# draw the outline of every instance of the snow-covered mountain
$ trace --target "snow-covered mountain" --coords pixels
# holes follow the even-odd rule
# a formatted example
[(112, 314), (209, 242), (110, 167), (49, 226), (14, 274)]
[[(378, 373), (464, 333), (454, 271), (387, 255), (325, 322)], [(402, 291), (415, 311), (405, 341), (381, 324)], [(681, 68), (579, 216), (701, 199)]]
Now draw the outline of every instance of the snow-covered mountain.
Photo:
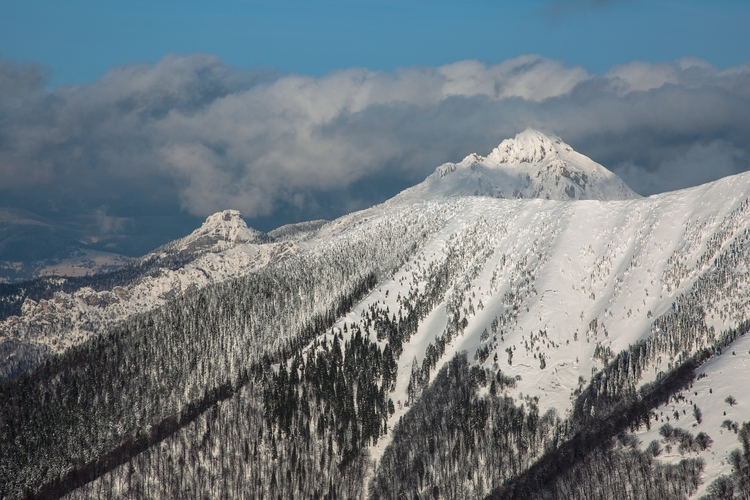
[(455, 196), (482, 196), (513, 199), (526, 198), (539, 198), (553, 200), (612, 200), (633, 199), (639, 197), (619, 177), (589, 158), (575, 151), (558, 137), (549, 137), (534, 129), (528, 129), (512, 138), (504, 140), (486, 158), (473, 152), (458, 163), (446, 163), (440, 166), (421, 183), (404, 191), (395, 197), (392, 202), (401, 203)]
[[(319, 230), (327, 221), (314, 221), (281, 227), (267, 235), (247, 226), (238, 210), (225, 210), (209, 216), (203, 224), (189, 235), (169, 243), (136, 260), (128, 269), (144, 269), (127, 283), (103, 289), (85, 286), (69, 292), (56, 292), (52, 298), (38, 300), (26, 299), (19, 315), (0, 321), (0, 343), (13, 339), (15, 346), (42, 352), (60, 352), (135, 314), (151, 310), (188, 291), (244, 274), (307, 248), (342, 231), (373, 213), (381, 213), (383, 206), (343, 217), (319, 235)], [(500, 198), (538, 198), (559, 200), (580, 199), (629, 199), (638, 197), (618, 177), (588, 158), (577, 153), (560, 139), (529, 129), (513, 138), (505, 140), (486, 158), (471, 153), (459, 164), (445, 163), (422, 183), (406, 190), (387, 202), (385, 207), (435, 199), (476, 195)]]
[(172, 253), (191, 254), (210, 252), (216, 253), (236, 246), (240, 244), (262, 244), (274, 240), (263, 233), (247, 226), (238, 210), (225, 210), (211, 215), (206, 220), (200, 227), (187, 236), (169, 243), (148, 254), (146, 258)]
[[(102, 276), (103, 287), (93, 278), (92, 286), (78, 287), (71, 291), (58, 291), (50, 298), (38, 300), (25, 298), (19, 315), (13, 315), (0, 322), (0, 379), (19, 372), (18, 362), (29, 368), (30, 362), (22, 362), (23, 353), (32, 353), (37, 362), (50, 354), (62, 352), (107, 329), (133, 315), (150, 311), (190, 291), (197, 290), (211, 284), (237, 277), (299, 252), (301, 248), (291, 239), (279, 242), (247, 225), (238, 210), (227, 210), (210, 215), (200, 227), (187, 236), (165, 245), (137, 260), (128, 267), (118, 271), (118, 275), (126, 275), (123, 283), (107, 288), (108, 275)], [(62, 285), (67, 278), (58, 278)]]
[[(98, 460), (102, 449), (125, 449), (129, 433), (156, 422), (180, 422), (179, 429), (164, 436), (161, 445), (142, 450), (73, 493), (72, 498), (99, 497), (113, 490), (124, 496), (221, 496), (224, 487), (258, 497), (400, 497), (478, 498), (507, 495), (524, 483), (524, 474), (590, 431), (603, 442), (582, 450), (538, 491), (516, 490), (515, 497), (584, 498), (614, 487), (637, 499), (645, 487), (662, 498), (696, 497), (712, 491), (713, 480), (732, 473), (732, 451), (741, 447), (742, 423), (750, 421), (750, 402), (744, 382), (750, 378), (750, 346), (744, 334), (750, 326), (750, 172), (689, 189), (640, 198), (615, 176), (557, 139), (528, 131), (501, 143), (486, 159), (473, 155), (458, 164), (445, 164), (425, 181), (385, 203), (332, 221), (281, 228), (269, 244), (230, 210), (211, 216), (195, 234), (158, 250), (149, 259), (198, 248), (205, 253), (182, 268), (143, 278), (131, 287), (100, 291), (82, 290), (24, 306), (24, 314), (3, 323), (5, 339), (49, 342), (49, 331), (58, 331), (59, 351), (124, 320), (116, 337), (119, 347), (101, 359), (94, 348), (76, 353), (134, 378), (128, 384), (152, 389), (127, 392), (133, 411), (101, 410), (95, 417), (103, 436), (87, 455), (73, 438), (74, 447), (33, 449), (13, 477), (47, 478), (54, 471), (43, 459), (65, 470)], [(126, 391), (116, 375), (108, 396)], [(62, 390), (61, 402), (83, 405)], [(140, 368), (152, 354), (159, 367)], [(189, 408), (214, 408), (194, 416)], [(624, 415), (634, 415), (623, 424), (613, 424)], [(31, 425), (30, 435), (44, 434)], [(90, 398), (109, 400), (98, 392)]]

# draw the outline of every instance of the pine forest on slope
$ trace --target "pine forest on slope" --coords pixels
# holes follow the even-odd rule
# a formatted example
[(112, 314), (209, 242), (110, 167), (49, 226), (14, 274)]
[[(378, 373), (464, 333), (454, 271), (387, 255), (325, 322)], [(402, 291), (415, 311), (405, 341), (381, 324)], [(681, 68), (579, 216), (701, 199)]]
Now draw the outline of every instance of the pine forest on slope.
[[(192, 259), (183, 266), (138, 276), (114, 289), (58, 291), (52, 299), (26, 300), (21, 313), (3, 321), (4, 341), (40, 346), (55, 352), (33, 371), (0, 385), (0, 496), (11, 498), (199, 497), (276, 498), (668, 498), (748, 496), (750, 402), (746, 398), (750, 286), (750, 175), (742, 174), (686, 190), (640, 198), (611, 173), (557, 139), (530, 130), (504, 142), (486, 158), (472, 154), (459, 164), (443, 164), (424, 182), (375, 207), (333, 221), (282, 229), (268, 236), (251, 231), (232, 210), (217, 214), (192, 236), (160, 249), (162, 257), (187, 251)], [(108, 305), (85, 299), (117, 296)]]

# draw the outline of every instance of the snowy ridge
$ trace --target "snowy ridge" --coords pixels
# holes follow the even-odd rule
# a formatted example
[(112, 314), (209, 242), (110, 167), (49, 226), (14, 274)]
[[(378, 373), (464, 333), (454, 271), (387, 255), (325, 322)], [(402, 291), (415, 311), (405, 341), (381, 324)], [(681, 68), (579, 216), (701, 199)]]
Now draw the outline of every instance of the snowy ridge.
[(152, 310), (185, 293), (256, 270), (300, 251), (293, 243), (275, 243), (260, 245), (247, 243), (219, 252), (208, 252), (178, 270), (162, 269), (158, 274), (145, 276), (128, 286), (116, 287), (111, 290), (96, 291), (88, 287), (81, 288), (72, 293), (56, 292), (52, 299), (36, 301), (27, 298), (24, 303), (21, 316), (13, 316), (0, 323), (0, 343), (4, 338), (12, 338), (36, 345), (46, 346), (58, 353), (84, 341), (91, 336), (104, 331), (131, 316)]
[(288, 256), (298, 253), (301, 249), (293, 240), (275, 243), (271, 238), (247, 225), (238, 210), (224, 210), (208, 217), (201, 227), (185, 237), (167, 244), (139, 259), (134, 263), (157, 262), (178, 256), (188, 259), (188, 263), (177, 269), (162, 267), (155, 274), (152, 270), (128, 285), (99, 291), (84, 287), (70, 293), (56, 292), (53, 298), (36, 301), (26, 298), (20, 316), (11, 316), (0, 323), (0, 343), (11, 339), (59, 353), (109, 328), (135, 314), (150, 311), (185, 293), (259, 269)]
[(303, 239), (308, 236), (312, 236), (323, 226), (330, 221), (320, 219), (322, 220), (317, 220), (290, 224), (284, 225), (269, 232), (268, 236), (274, 239), (274, 241), (283, 241), (295, 239)]
[(225, 210), (209, 216), (203, 224), (189, 235), (163, 246), (146, 256), (146, 258), (152, 255), (160, 255), (164, 253), (197, 253), (222, 251), (242, 243), (262, 244), (271, 240), (263, 233), (247, 226), (238, 210)]
[[(3, 336), (51, 346), (58, 352), (132, 314), (162, 305), (181, 293), (244, 274), (290, 256), (277, 269), (295, 269), (305, 256), (318, 255), (322, 262), (344, 264), (403, 255), (364, 297), (286, 362), (286, 369), (293, 373), (316, 356), (334, 353), (344, 361), (363, 336), (379, 357), (393, 352), (394, 379), (372, 378), (372, 391), (393, 407), (379, 414), (388, 430), (367, 443), (367, 480), (384, 473), (392, 449), (410, 443), (393, 443), (395, 425), (408, 417), (443, 365), (465, 351), (471, 364), (501, 383), (493, 396), (534, 411), (547, 422), (572, 422), (576, 399), (603, 374), (614, 373), (636, 391), (697, 353), (714, 348), (723, 331), (740, 328), (750, 317), (750, 172), (685, 190), (641, 198), (605, 169), (558, 140), (530, 130), (502, 143), (486, 158), (472, 154), (460, 163), (443, 165), (423, 183), (378, 206), (325, 223), (282, 229), (277, 242), (255, 243), (242, 239), (257, 237), (232, 210), (214, 215), (193, 235), (172, 244), (170, 249), (206, 252), (182, 268), (143, 279), (132, 287), (100, 292), (86, 289), (25, 306), (23, 317), (9, 319), (0, 330)], [(658, 431), (665, 422), (691, 433), (706, 432), (713, 444), (670, 450), (654, 456), (656, 462), (675, 463), (684, 458), (704, 458), (703, 485), (692, 495), (702, 494), (714, 478), (729, 473), (729, 453), (740, 446), (733, 431), (722, 421), (750, 422), (750, 402), (745, 401), (750, 345), (744, 335), (700, 368), (704, 376), (687, 392), (649, 415), (651, 428), (633, 430), (643, 451), (653, 439), (668, 444)], [(453, 498), (480, 498), (509, 478), (481, 461), (478, 449), (458, 460), (473, 473), (442, 478), (454, 488)], [(636, 344), (648, 347), (639, 364), (607, 373), (621, 352)], [(356, 249), (373, 242), (382, 245), (366, 257), (347, 257), (346, 263), (325, 259), (343, 248)], [(360, 386), (351, 391), (352, 416), (365, 413), (365, 400), (353, 399)], [(295, 270), (303, 275), (312, 267), (321, 274), (337, 265), (324, 264)], [(218, 405), (217, 413), (230, 412), (242, 397)], [(702, 410), (702, 422), (689, 416), (693, 403)], [(430, 452), (422, 466), (435, 478)], [(312, 309), (325, 302), (316, 296), (308, 301)], [(604, 386), (615, 391), (617, 382), (607, 378)], [(539, 456), (524, 456), (523, 469)], [(736, 404), (722, 403), (729, 394), (737, 398)], [(365, 493), (368, 480), (352, 489)], [(428, 496), (430, 483), (416, 493)], [(494, 391), (483, 385), (480, 397)], [(324, 293), (337, 292), (333, 282)], [(260, 443), (260, 456), (270, 451)]]
[(458, 163), (447, 163), (440, 166), (420, 184), (404, 191), (392, 200), (397, 203), (456, 196), (483, 196), (497, 198), (539, 198), (553, 200), (616, 200), (639, 198), (619, 177), (587, 157), (576, 152), (558, 137), (549, 137), (533, 129), (528, 129), (512, 139), (506, 139), (485, 158), (473, 152)]
[(134, 315), (151, 311), (184, 294), (252, 272), (321, 244), (328, 244), (335, 237), (350, 231), (364, 220), (366, 212), (348, 215), (321, 231), (326, 221), (317, 221), (284, 226), (275, 232), (275, 238), (248, 227), (237, 210), (224, 210), (208, 217), (201, 227), (185, 237), (165, 245), (137, 260), (137, 262), (163, 261), (175, 256), (185, 256), (189, 262), (177, 269), (163, 267), (156, 273), (150, 272), (129, 285), (98, 291), (86, 286), (73, 292), (56, 292), (53, 298), (36, 301), (26, 298), (19, 316), (12, 316), (0, 322), (0, 344), (12, 340), (54, 353), (60, 353), (108, 329)]

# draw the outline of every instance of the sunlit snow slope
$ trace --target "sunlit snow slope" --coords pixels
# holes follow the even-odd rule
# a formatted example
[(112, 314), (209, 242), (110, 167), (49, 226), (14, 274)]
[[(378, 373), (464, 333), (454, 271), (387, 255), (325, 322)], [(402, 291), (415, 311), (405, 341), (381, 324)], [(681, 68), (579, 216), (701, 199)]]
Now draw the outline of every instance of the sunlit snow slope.
[[(721, 332), (738, 326), (750, 312), (750, 276), (748, 239), (750, 231), (750, 174), (743, 174), (691, 189), (626, 201), (600, 201), (502, 200), (480, 197), (463, 197), (412, 206), (414, 210), (438, 207), (449, 214), (444, 228), (419, 251), (417, 256), (337, 324), (337, 328), (358, 323), (365, 328), (372, 307), (398, 314), (406, 300), (416, 302), (441, 264), (454, 259), (456, 270), (447, 293), (422, 321), (416, 334), (404, 345), (395, 392), (391, 396), (397, 408), (389, 423), (393, 425), (407, 412), (408, 388), (414, 364), (423, 368), (430, 348), (456, 324), (460, 333), (447, 345), (431, 373), (463, 349), (475, 363), (519, 379), (509, 395), (520, 402), (538, 399), (540, 414), (553, 408), (561, 418), (570, 412), (574, 394), (622, 350), (640, 340), (655, 340), (659, 355), (649, 362), (639, 384), (655, 380), (658, 372), (665, 372), (701, 347), (710, 347)], [(692, 317), (680, 326), (690, 330), (691, 340), (678, 339), (678, 329), (662, 331), (682, 318), (673, 305), (691, 299)], [(711, 450), (719, 463), (738, 444), (731, 438), (725, 446), (722, 439)], [(747, 405), (734, 407), (734, 421), (750, 421)], [(377, 460), (388, 443), (387, 437), (370, 451)], [(724, 371), (727, 385), (730, 381), (732, 371)], [(722, 432), (715, 425), (710, 435)]]

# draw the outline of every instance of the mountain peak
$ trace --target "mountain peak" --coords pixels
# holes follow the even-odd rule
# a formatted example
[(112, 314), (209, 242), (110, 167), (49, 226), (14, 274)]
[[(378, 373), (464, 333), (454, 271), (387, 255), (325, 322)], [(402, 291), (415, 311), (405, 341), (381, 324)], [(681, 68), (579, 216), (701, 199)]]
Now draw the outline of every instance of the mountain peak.
[(473, 152), (458, 163), (446, 163), (440, 166), (420, 184), (404, 191), (395, 197), (394, 201), (410, 201), (459, 196), (485, 196), (497, 198), (538, 198), (556, 200), (614, 200), (631, 199), (640, 197), (616, 175), (591, 159), (575, 151), (558, 137), (550, 136), (529, 128), (512, 138), (504, 140), (486, 157)]
[[(534, 129), (528, 128), (525, 131), (518, 134), (514, 138), (504, 140), (488, 155), (487, 159), (498, 164), (528, 163), (532, 164), (541, 162), (553, 155), (557, 154), (555, 144), (559, 145), (563, 144), (560, 138), (556, 137), (550, 137)], [(568, 145), (567, 151), (573, 151)]]
[(159, 253), (164, 251), (193, 254), (209, 251), (221, 251), (241, 243), (251, 243), (258, 244), (267, 243), (271, 238), (259, 231), (247, 226), (239, 210), (227, 209), (210, 215), (200, 227), (187, 236), (171, 243), (157, 250), (153, 253)]
[(242, 218), (239, 210), (228, 209), (209, 215), (198, 231), (211, 233), (222, 239), (229, 240), (236, 238), (239, 232), (249, 228)]

